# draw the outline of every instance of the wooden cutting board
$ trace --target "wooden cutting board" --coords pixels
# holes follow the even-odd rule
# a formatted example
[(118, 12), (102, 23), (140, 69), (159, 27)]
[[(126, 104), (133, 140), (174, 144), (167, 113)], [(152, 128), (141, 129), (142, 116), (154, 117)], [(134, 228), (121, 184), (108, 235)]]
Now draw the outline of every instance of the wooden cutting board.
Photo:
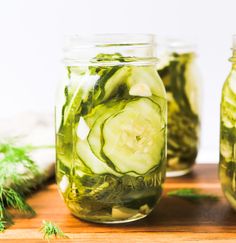
[[(0, 242), (45, 242), (39, 230), (42, 220), (51, 220), (57, 223), (70, 238), (67, 240), (57, 240), (57, 242), (89, 242), (98, 243), (118, 242), (120, 243), (128, 241), (129, 243), (136, 242), (184, 242), (188, 241), (193, 242), (236, 242), (236, 213), (230, 207), (223, 196), (217, 176), (217, 165), (196, 165), (192, 174), (179, 178), (167, 179), (164, 188), (164, 194), (162, 199), (150, 216), (140, 221), (123, 225), (102, 225), (85, 222), (78, 219), (71, 215), (59, 195), (55, 184), (50, 184), (27, 200), (36, 211), (38, 216), (30, 219), (23, 218), (20, 215), (15, 218), (15, 225), (11, 227), (3, 233), (0, 234)], [(177, 198), (171, 198), (166, 196), (166, 192), (177, 188), (196, 188), (208, 193), (219, 195), (221, 199), (217, 202), (209, 202), (193, 203)]]

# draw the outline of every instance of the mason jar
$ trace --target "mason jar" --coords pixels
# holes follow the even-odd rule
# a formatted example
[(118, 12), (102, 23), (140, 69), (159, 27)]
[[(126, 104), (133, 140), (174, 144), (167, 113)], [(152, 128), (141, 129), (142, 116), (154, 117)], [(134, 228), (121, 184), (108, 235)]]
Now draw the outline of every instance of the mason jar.
[(232, 57), (229, 59), (232, 64), (231, 70), (223, 86), (222, 92), (221, 105), (220, 130), (220, 154), (219, 175), (222, 188), (225, 196), (233, 208), (236, 210), (236, 34), (233, 39)]
[(190, 172), (197, 156), (199, 141), (199, 135), (200, 115), (199, 108), (201, 83), (201, 79), (198, 68), (196, 64), (196, 54), (194, 46), (182, 41), (171, 39), (162, 40), (159, 43), (158, 53), (160, 54), (160, 60), (158, 64), (158, 72), (166, 88), (168, 104), (168, 123), (167, 156), (167, 176), (180, 176)]
[(74, 36), (68, 38), (64, 51), (64, 68), (65, 78), (59, 93), (56, 108), (56, 176), (59, 190), (68, 208), (75, 216), (88, 221), (103, 223), (118, 223), (134, 221), (144, 217), (150, 213), (161, 197), (162, 185), (165, 175), (167, 112), (167, 105), (165, 88), (156, 70), (157, 59), (155, 55), (155, 38), (151, 35), (96, 35), (88, 37)]

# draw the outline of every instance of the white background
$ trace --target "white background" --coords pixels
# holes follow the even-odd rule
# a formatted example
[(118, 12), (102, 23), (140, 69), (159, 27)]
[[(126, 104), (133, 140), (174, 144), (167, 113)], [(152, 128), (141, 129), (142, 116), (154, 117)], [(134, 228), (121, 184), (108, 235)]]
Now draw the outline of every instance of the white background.
[(230, 69), (230, 63), (226, 60), (230, 57), (231, 37), (236, 31), (236, 0), (230, 0), (96, 0), (14, 0), (0, 0), (0, 117), (7, 117), (23, 111), (53, 111), (55, 88), (58, 78), (59, 65), (61, 56), (62, 38), (64, 34), (81, 33), (153, 33), (163, 36), (180, 38), (195, 42), (198, 46), (198, 62), (203, 78), (203, 100), (202, 135), (201, 150), (198, 158), (198, 162), (216, 162), (218, 158), (219, 124), (219, 109), (221, 90), (222, 85)]

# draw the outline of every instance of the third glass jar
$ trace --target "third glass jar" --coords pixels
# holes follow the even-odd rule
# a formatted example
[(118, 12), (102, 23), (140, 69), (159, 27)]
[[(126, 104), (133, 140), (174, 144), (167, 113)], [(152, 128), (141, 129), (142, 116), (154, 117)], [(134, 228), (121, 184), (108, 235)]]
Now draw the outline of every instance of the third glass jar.
[(232, 57), (229, 59), (232, 64), (230, 72), (223, 86), (222, 92), (221, 103), (220, 130), (220, 154), (219, 175), (222, 188), (224, 194), (231, 206), (236, 210), (236, 35), (234, 35), (233, 40)]
[(168, 146), (167, 153), (167, 176), (180, 176), (190, 172), (198, 153), (200, 116), (199, 112), (200, 90), (201, 87), (200, 82), (201, 80), (196, 62), (196, 54), (193, 46), (182, 41), (172, 40), (160, 40), (159, 45), (158, 52), (160, 56), (160, 61), (158, 67), (158, 72), (165, 86), (167, 94), (168, 106), (168, 138), (167, 142)]

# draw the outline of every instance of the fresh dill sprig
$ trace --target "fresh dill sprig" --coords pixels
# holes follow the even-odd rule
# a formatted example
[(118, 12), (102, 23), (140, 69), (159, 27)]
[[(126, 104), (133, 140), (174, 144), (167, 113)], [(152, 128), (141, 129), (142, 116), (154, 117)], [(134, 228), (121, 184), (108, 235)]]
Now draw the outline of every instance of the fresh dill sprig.
[(210, 194), (205, 194), (198, 191), (200, 190), (187, 188), (183, 188), (181, 189), (180, 189), (168, 192), (167, 194), (168, 196), (177, 197), (192, 201), (196, 201), (199, 200), (204, 199), (212, 201), (217, 201), (219, 199), (218, 196)]
[(53, 238), (53, 237), (58, 238), (69, 238), (59, 227), (58, 225), (50, 221), (43, 220), (42, 222), (42, 226), (41, 226), (40, 230), (43, 234), (43, 238), (47, 240), (49, 240)]
[(37, 165), (30, 157), (30, 152), (37, 149), (46, 148), (50, 148), (53, 146), (40, 146), (38, 147), (29, 145), (23, 146), (16, 146), (13, 141), (9, 140), (9, 141), (0, 141), (0, 232), (4, 231), (4, 229), (13, 224), (12, 215), (9, 213), (8, 208), (13, 208), (17, 210), (22, 213), (26, 214), (30, 216), (34, 216), (35, 212), (25, 200), (25, 196), (41, 184), (43, 180)]
[(23, 213), (33, 215), (31, 216), (35, 215), (35, 213), (33, 209), (28, 205), (23, 197), (17, 192), (14, 189), (10, 188), (5, 188), (1, 186), (0, 187), (0, 202), (1, 204), (6, 206), (7, 207), (11, 207), (18, 210)]
[(2, 186), (0, 186), (0, 232), (2, 232), (9, 226), (13, 224), (12, 217), (12, 216), (7, 209), (9, 207), (16, 209), (20, 212), (25, 214), (31, 216), (31, 217), (35, 215), (35, 212), (25, 200), (18, 192), (11, 188), (5, 188)]
[(9, 226), (13, 224), (12, 217), (10, 213), (6, 210), (2, 203), (0, 203), (0, 232), (2, 232)]
[(0, 223), (0, 232), (3, 232), (5, 230), (6, 226), (6, 224), (7, 222), (3, 220), (1, 220)]

